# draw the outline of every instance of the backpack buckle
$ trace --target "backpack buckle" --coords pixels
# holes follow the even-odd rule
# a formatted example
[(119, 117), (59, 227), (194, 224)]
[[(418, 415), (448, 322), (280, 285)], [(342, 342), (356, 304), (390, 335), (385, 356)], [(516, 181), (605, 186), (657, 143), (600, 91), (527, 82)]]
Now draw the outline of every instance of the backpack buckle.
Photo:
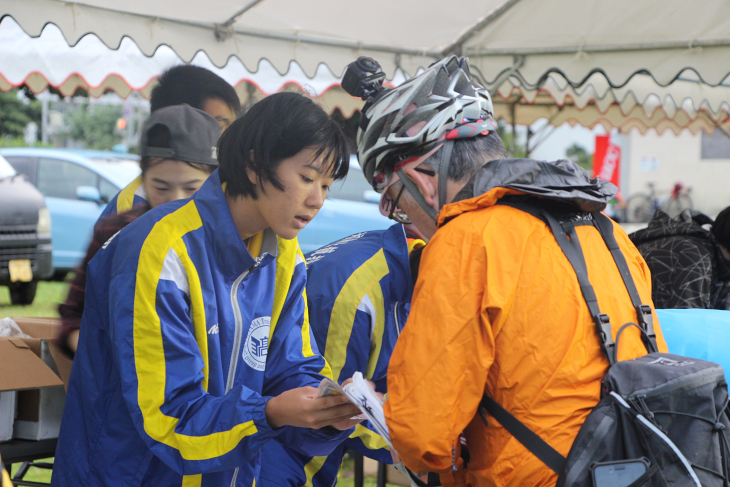
[(654, 352), (658, 351), (656, 343), (656, 334), (653, 325), (653, 313), (651, 307), (648, 305), (642, 304), (636, 307), (637, 318), (641, 327), (644, 331), (646, 336), (641, 338), (648, 347), (652, 347)]
[(610, 319), (608, 315), (604, 313), (600, 313), (594, 317), (594, 321), (597, 327), (597, 331), (601, 340), (601, 346), (608, 359), (610, 365), (614, 365), (616, 361), (615, 352), (615, 343), (613, 339), (612, 334)]
[(642, 304), (637, 307), (637, 313), (639, 320), (643, 323), (648, 321), (649, 322), (653, 321), (652, 311), (650, 306)]

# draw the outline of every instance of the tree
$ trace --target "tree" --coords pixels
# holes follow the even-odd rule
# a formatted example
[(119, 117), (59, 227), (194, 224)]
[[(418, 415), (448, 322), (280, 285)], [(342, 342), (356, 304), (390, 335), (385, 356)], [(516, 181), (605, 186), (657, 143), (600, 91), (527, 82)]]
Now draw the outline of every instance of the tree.
[(514, 153), (512, 153), (513, 147), (512, 148), (514, 134), (512, 132), (512, 127), (507, 124), (504, 120), (501, 119), (497, 121), (497, 134), (500, 138), (510, 157), (521, 158), (526, 157), (527, 152), (527, 148), (526, 144), (519, 140), (519, 136), (515, 140)]
[(581, 167), (590, 173), (592, 173), (593, 165), (593, 155), (588, 153), (586, 149), (578, 144), (574, 143), (566, 149), (565, 154), (567, 158)]
[(41, 101), (28, 99), (24, 101), (18, 98), (18, 89), (16, 88), (6, 93), (0, 92), (0, 137), (11, 139), (22, 138), (24, 134), (24, 130), (28, 123), (35, 122), (39, 127), (41, 124)]
[(78, 109), (71, 113), (68, 122), (69, 129), (67, 135), (76, 140), (81, 142), (86, 149), (111, 150), (114, 146), (122, 141), (122, 136), (117, 132), (116, 121), (123, 116), (123, 106), (105, 105), (96, 105), (82, 104)]

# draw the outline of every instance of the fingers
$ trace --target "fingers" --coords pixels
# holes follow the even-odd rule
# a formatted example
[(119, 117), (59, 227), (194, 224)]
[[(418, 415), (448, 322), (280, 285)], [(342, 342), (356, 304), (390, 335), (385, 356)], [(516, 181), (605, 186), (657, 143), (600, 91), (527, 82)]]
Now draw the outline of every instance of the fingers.
[(351, 403), (345, 396), (316, 397), (316, 388), (310, 387), (303, 387), (286, 391), (280, 395), (269, 400), (266, 407), (266, 418), (270, 425), (275, 428), (286, 425), (318, 429), (325, 426), (338, 424), (341, 429), (347, 429), (361, 421), (351, 419), (360, 414), (359, 408)]
[(359, 423), (363, 421), (359, 419), (350, 419), (352, 418), (333, 423), (330, 425), (339, 430), (346, 430), (359, 424)]
[(338, 429), (346, 429), (360, 422), (362, 420), (352, 420), (352, 418), (361, 414), (360, 410), (355, 406), (349, 403), (333, 407), (319, 410), (314, 414), (314, 418), (316, 418), (312, 427), (315, 428), (319, 428), (330, 425), (334, 426), (338, 423), (343, 422), (352, 422), (352, 424)]
[(328, 421), (335, 421), (352, 417), (361, 414), (359, 408), (349, 403), (316, 411), (317, 420)]
[(351, 404), (348, 398), (342, 394), (338, 396), (331, 396), (319, 398), (314, 398), (316, 405), (319, 409), (326, 409), (338, 406), (344, 404)]

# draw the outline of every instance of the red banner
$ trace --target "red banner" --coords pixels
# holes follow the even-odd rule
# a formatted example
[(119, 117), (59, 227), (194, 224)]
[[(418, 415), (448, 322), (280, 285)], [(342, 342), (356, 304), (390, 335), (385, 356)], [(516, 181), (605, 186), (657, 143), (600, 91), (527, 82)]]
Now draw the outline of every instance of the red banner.
[(596, 137), (593, 164), (594, 175), (599, 178), (611, 182), (619, 188), (620, 173), (621, 151), (620, 147), (612, 143), (609, 135), (597, 135)]

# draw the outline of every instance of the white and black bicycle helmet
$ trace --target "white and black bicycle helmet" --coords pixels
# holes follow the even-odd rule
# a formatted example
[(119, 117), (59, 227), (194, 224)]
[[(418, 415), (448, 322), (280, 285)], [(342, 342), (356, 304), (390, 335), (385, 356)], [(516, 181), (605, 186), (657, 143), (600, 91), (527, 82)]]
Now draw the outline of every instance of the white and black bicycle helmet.
[[(448, 169), (453, 140), (484, 135), (496, 129), (490, 95), (485, 88), (472, 79), (467, 59), (450, 56), (431, 65), (426, 71), (391, 90), (370, 90), (368, 101), (363, 110), (362, 121), (357, 135), (358, 159), (366, 178), (376, 191), (381, 192), (391, 183), (393, 173), (398, 173), (403, 162), (426, 153), (438, 145), (443, 144), (438, 170), (440, 182), (439, 195), (439, 207), (444, 205)], [(406, 188), (418, 200), (420, 195), (405, 177), (401, 176)], [(420, 122), (425, 122), (417, 133), (408, 135), (407, 131)], [(436, 211), (419, 201), (426, 211), (435, 219)], [(439, 140), (445, 132), (445, 139)]]

